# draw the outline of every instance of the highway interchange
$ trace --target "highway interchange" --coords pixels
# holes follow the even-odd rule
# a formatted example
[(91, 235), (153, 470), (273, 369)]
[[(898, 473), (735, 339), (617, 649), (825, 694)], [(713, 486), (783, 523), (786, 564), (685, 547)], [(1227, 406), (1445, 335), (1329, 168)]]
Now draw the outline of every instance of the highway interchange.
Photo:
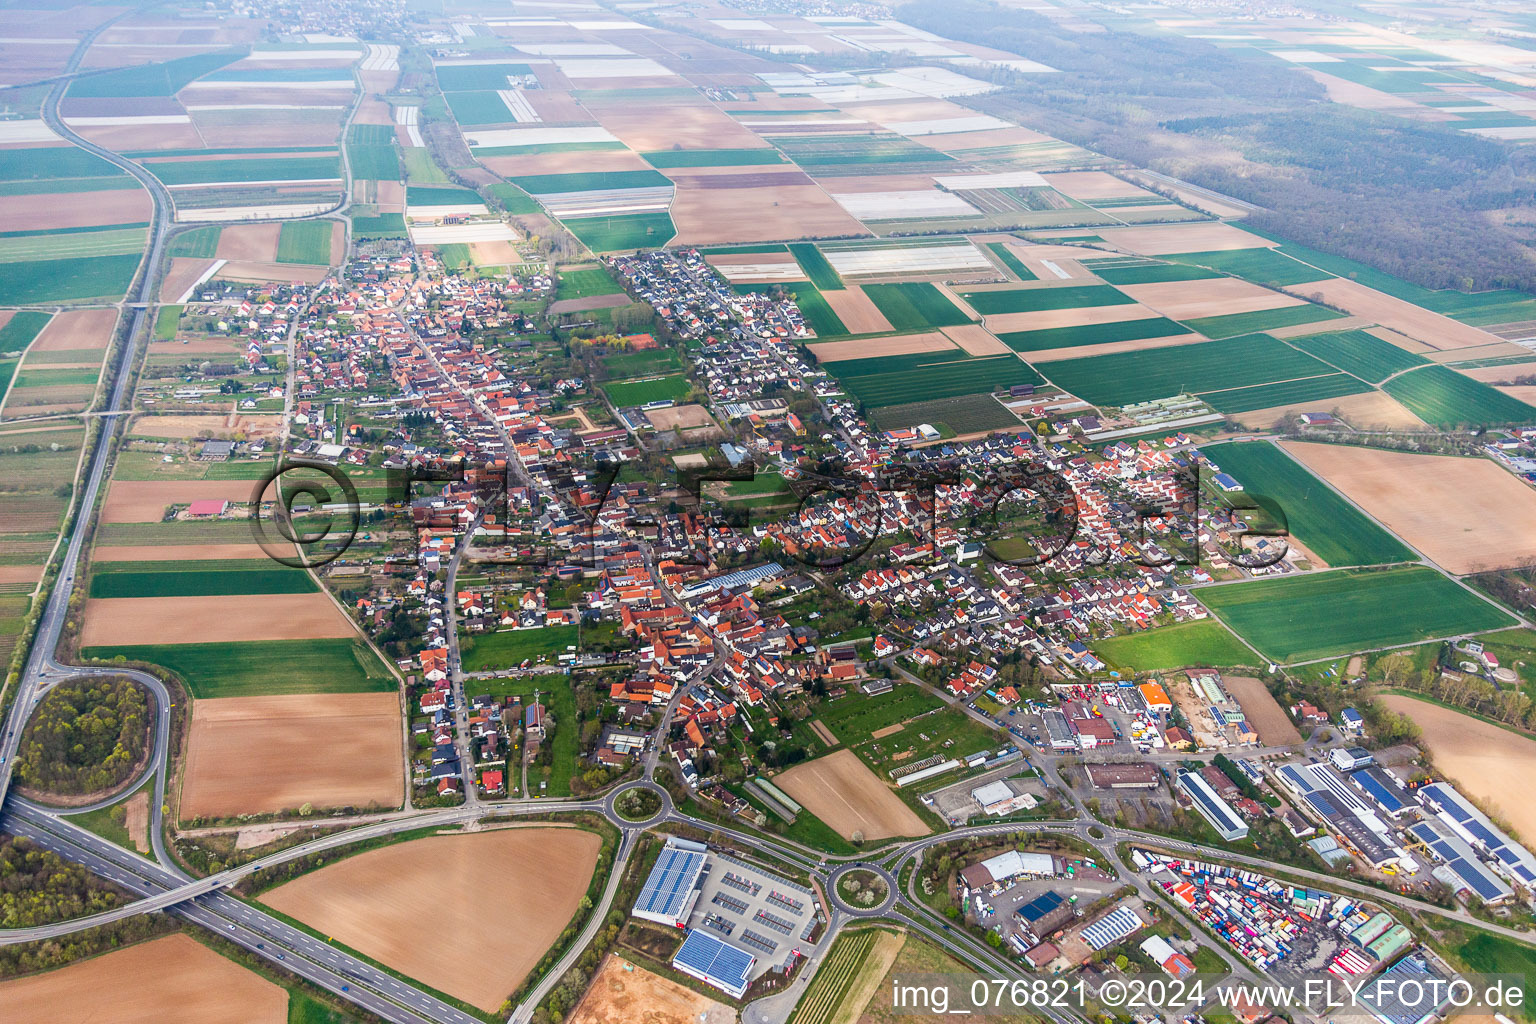
[[(1037, 830), (1066, 834), (1099, 850), (1101, 863), (1151, 901), (1152, 885), (1129, 870), (1116, 851), (1120, 843), (1136, 841), (1199, 856), (1273, 869), (1266, 861), (1094, 822), (1073, 789), (1060, 785), (1078, 815), (1068, 820), (981, 825), (893, 844), (852, 857), (834, 857), (786, 840), (690, 817), (675, 808), (666, 790), (651, 780), (665, 736), (654, 741), (644, 764), (644, 778), (593, 800), (486, 800), (471, 796), (462, 807), (400, 812), (323, 836), (200, 879), (181, 869), (165, 847), (165, 809), (173, 724), (173, 695), (157, 677), (134, 669), (67, 666), (55, 660), (89, 529), (85, 529), (109, 467), (119, 415), (131, 411), (131, 383), (154, 318), (173, 206), (163, 185), (141, 167), (72, 133), (58, 113), (65, 85), (93, 37), (111, 21), (87, 35), (43, 106), (43, 119), (63, 138), (132, 174), (149, 192), (157, 209), (137, 286), (122, 307), (130, 314), (101, 416), (102, 430), (76, 493), (74, 525), (0, 737), (0, 829), (28, 839), (133, 894), (139, 899), (102, 914), (46, 926), (0, 931), (0, 945), (58, 937), (137, 914), (163, 911), (213, 932), (254, 955), (387, 1021), (407, 1023), (471, 1024), (479, 1018), (425, 990), (226, 891), (251, 873), (322, 851), (429, 827), (479, 827), (490, 818), (582, 812), (600, 814), (620, 832), (607, 884), (578, 936), (554, 967), (527, 991), (509, 1020), (526, 1024), (535, 1008), (586, 947), (612, 907), (626, 866), (643, 833), (686, 827), (708, 833), (714, 841), (809, 874), (825, 895), (828, 925), (792, 986), (744, 1007), (745, 1024), (778, 1024), (786, 1019), (836, 935), (849, 923), (875, 918), (890, 919), (925, 937), (984, 975), (1023, 977), (1018, 964), (935, 912), (912, 889), (919, 872), (912, 870), (905, 893), (897, 885), (904, 868), (941, 844), (971, 836)], [(149, 828), (153, 858), (134, 853), (71, 823), (71, 816), (115, 801), (64, 810), (43, 807), (10, 791), (11, 772), (25, 721), (49, 689), (64, 679), (92, 674), (128, 675), (147, 688), (155, 701), (152, 755), (142, 776), (123, 790), (124, 796), (152, 777)], [(1460, 920), (1529, 944), (1529, 936), (1382, 890), (1323, 874), (1285, 867), (1285, 873), (1403, 908)], [(837, 895), (836, 877), (857, 864), (878, 872), (889, 886), (885, 901), (870, 909), (845, 905)], [(646, 822), (630, 822), (615, 809), (618, 795), (640, 786), (657, 793), (662, 809)], [(1054, 774), (1053, 758), (1037, 759), (1042, 776)], [(1081, 1020), (1070, 1012), (1050, 1013), (1061, 1024)], [(1226, 950), (1219, 950), (1240, 975), (1247, 972)]]

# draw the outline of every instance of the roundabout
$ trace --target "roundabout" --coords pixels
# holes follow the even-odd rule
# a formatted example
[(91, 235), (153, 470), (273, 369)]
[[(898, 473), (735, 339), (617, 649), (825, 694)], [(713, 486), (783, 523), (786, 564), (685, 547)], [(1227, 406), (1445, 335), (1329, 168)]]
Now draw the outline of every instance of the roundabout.
[(605, 810), (610, 820), (624, 828), (646, 828), (660, 822), (672, 809), (672, 801), (665, 789), (656, 783), (647, 781), (637, 781), (613, 791), (605, 800)]
[(853, 917), (873, 917), (885, 914), (896, 903), (897, 895), (897, 879), (884, 869), (869, 863), (857, 862), (836, 867), (827, 877), (827, 896), (839, 911)]

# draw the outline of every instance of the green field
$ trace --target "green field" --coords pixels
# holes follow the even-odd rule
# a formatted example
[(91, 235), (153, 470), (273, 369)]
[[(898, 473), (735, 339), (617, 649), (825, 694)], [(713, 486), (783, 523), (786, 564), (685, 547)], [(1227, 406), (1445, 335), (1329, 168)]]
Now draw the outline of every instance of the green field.
[(863, 285), (863, 290), (885, 316), (895, 331), (902, 332), (935, 329), (939, 327), (969, 324), (974, 322), (953, 304), (934, 284), (926, 281)]
[(816, 716), (846, 745), (868, 739), (872, 732), (943, 706), (942, 700), (915, 685), (897, 684), (890, 692), (871, 696), (850, 696), (822, 704)]
[(1012, 356), (970, 357), (960, 349), (846, 361), (823, 364), (839, 381), (847, 391), (871, 408), (931, 401), (965, 395), (983, 395), (1021, 383), (1039, 383), (1041, 378), (1031, 367)]
[(1349, 330), (1288, 339), (1290, 344), (1372, 384), (1379, 384), (1394, 373), (1428, 363), (1423, 357), (1406, 351), (1363, 330)]
[(398, 181), (401, 176), (401, 168), (394, 142), (396, 134), (392, 125), (353, 125), (348, 133), (347, 154), (353, 178)]
[(603, 267), (559, 271), (556, 300), (576, 299), (618, 293), (624, 291), (613, 279)]
[(483, 199), (472, 190), (455, 186), (431, 186), (409, 185), (407, 189), (406, 207), (461, 206), (475, 204), (483, 204)]
[(534, 199), (516, 186), (509, 183), (494, 183), (486, 188), (509, 214), (537, 214), (542, 209)]
[(108, 661), (117, 656), (158, 665), (177, 673), (195, 698), (314, 693), (389, 692), (399, 685), (384, 664), (362, 643), (347, 639), (310, 640), (237, 642), (181, 645), (149, 645), (83, 648), (82, 656)]
[(1487, 631), (1515, 624), (1513, 618), (1427, 566), (1409, 566), (1384, 569), (1349, 569), (1197, 588), (1196, 597), (1265, 655), (1277, 661), (1296, 662), (1343, 655), (1386, 646), (1403, 645), (1443, 636)]
[(100, 563), (93, 569), (89, 595), (94, 598), (117, 598), (289, 594), (314, 593), (319, 588), (304, 570), (282, 567), (263, 559), (242, 561), (208, 561)]
[(423, 147), (406, 147), (400, 151), (400, 158), (403, 164), (408, 182), (423, 184), (448, 184), (451, 180), (447, 175), (434, 161), (429, 150)]
[(407, 238), (407, 231), (403, 215), (398, 213), (386, 213), (367, 216), (351, 216), (353, 238)]
[(749, 149), (671, 150), (644, 152), (639, 154), (655, 168), (685, 168), (777, 164), (784, 162), (782, 154), (777, 149), (766, 147)]
[(1072, 286), (961, 292), (961, 296), (980, 314), (987, 315), (1046, 310), (1094, 307), (1134, 303), (1132, 299), (1108, 285), (1082, 285)]
[(58, 260), (44, 260), (14, 264), (0, 275), (0, 305), (32, 304), (91, 298), (120, 298), (131, 283), (142, 256), (136, 252), (129, 254)]
[[(63, 178), (89, 178), (120, 175), (126, 178), (126, 173), (113, 164), (86, 151), (69, 146), (55, 147), (0, 149), (0, 180), (17, 181)], [(130, 179), (131, 187), (140, 187)]]
[(563, 219), (561, 223), (594, 252), (602, 252), (659, 247), (665, 245), (677, 231), (667, 212), (657, 211), (648, 213)]
[(27, 348), (51, 318), (51, 313), (24, 310), (15, 312), (0, 330), (0, 354), (22, 351)]
[(186, 257), (204, 259), (214, 258), (222, 229), (220, 225), (207, 225), (190, 229), (179, 234), (172, 240), (169, 246), (170, 255), (174, 257)]
[(85, 73), (70, 85), (68, 95), (72, 98), (172, 97), (193, 80), (210, 73), (243, 57), (249, 48), (242, 48), (194, 55), (165, 62), (108, 71), (98, 74)]
[(1279, 287), (1331, 279), (1334, 275), (1296, 260), (1272, 248), (1260, 248), (1178, 254), (1165, 258), (1180, 263), (1211, 268), (1266, 286)]
[(779, 136), (771, 140), (803, 168), (820, 169), (871, 164), (891, 164), (940, 165), (953, 162), (955, 158), (895, 134), (844, 136), (831, 135)]
[(1330, 566), (1373, 565), (1415, 560), (1413, 552), (1280, 449), (1266, 442), (1213, 445), (1202, 449), (1207, 458), (1244, 485), (1244, 491), (1231, 497), (1256, 499), (1273, 513), (1278, 509), (1292, 534)]
[(1096, 405), (1120, 406), (1184, 393), (1195, 394), (1328, 374), (1332, 368), (1268, 335), (1256, 334), (1231, 339), (1157, 349), (1121, 352), (1045, 364), (1054, 383)]
[(1002, 242), (987, 243), (987, 246), (998, 260), (1021, 281), (1029, 281), (1037, 279), (1036, 275)]
[(567, 647), (577, 644), (578, 626), (570, 625), (521, 630), (507, 630), (474, 635), (472, 649), (463, 654), (463, 669), (467, 672), (487, 671), (515, 667), (528, 658), (537, 663), (555, 664), (558, 655), (567, 653)]
[(1526, 424), (1536, 422), (1536, 408), (1482, 383), (1442, 366), (1431, 365), (1405, 373), (1385, 383), (1382, 388), (1431, 426), (1452, 427), (1460, 425), (1479, 426)]
[(207, 184), (229, 182), (304, 181), (314, 180), (331, 181), (341, 179), (340, 156), (312, 156), (308, 157), (282, 157), (263, 159), (237, 158), (218, 158), (206, 160), (149, 162), (145, 166), (167, 185)]
[(838, 290), (844, 288), (844, 282), (819, 249), (811, 243), (794, 243), (787, 247), (809, 279), (820, 290)]
[(1098, 261), (1088, 261), (1084, 264), (1096, 275), (1112, 285), (1127, 285), (1209, 279), (1220, 277), (1218, 273), (1201, 267), (1167, 263), (1141, 263), (1130, 265), (1107, 266), (1102, 269), (1092, 265)]
[(509, 76), (523, 76), (531, 73), (530, 65), (518, 63), (499, 64), (443, 65), (436, 68), (439, 85), (443, 92), (495, 91), (509, 89)]
[(45, 366), (35, 367), (33, 361), (29, 359), (25, 368), (16, 376), (15, 387), (23, 388), (94, 385), (100, 372), (95, 368), (51, 369)]
[(688, 394), (689, 386), (686, 376), (682, 374), (673, 374), (652, 380), (623, 382), (612, 382), (601, 384), (602, 388), (616, 408), (645, 405), (651, 402), (669, 399), (680, 400)]
[(1370, 386), (1348, 374), (1335, 373), (1322, 376), (1203, 393), (1201, 397), (1216, 411), (1231, 414), (1300, 403), (1316, 403), (1320, 408), (1332, 399), (1371, 391)]
[(942, 399), (883, 406), (869, 411), (870, 424), (881, 430), (891, 430), (915, 426), (920, 423), (927, 423), (942, 431), (946, 427), (954, 434), (964, 434), (983, 431), (1019, 427), (1021, 421), (987, 394), (975, 394)]
[(1139, 320), (1109, 322), (1100, 324), (1003, 333), (997, 337), (1018, 352), (1039, 351), (1180, 335), (1189, 333), (1185, 327), (1164, 317), (1153, 317)]
[(530, 195), (560, 194), (569, 192), (663, 187), (672, 185), (671, 180), (654, 170), (634, 170), (630, 171), (602, 171), (518, 176), (511, 180)]
[(276, 259), (281, 263), (290, 263), (320, 265), (329, 265), (331, 261), (331, 244), (333, 225), (329, 220), (286, 221), (281, 227)]
[(136, 256), (144, 250), (147, 228), (135, 226), (83, 232), (47, 232), (25, 233), (0, 237), (0, 264), (40, 260), (56, 260), (132, 254)]
[(1524, 1004), (1517, 1013), (1526, 1020), (1536, 1019), (1536, 975), (1536, 950), (1517, 941), (1478, 930), (1469, 938), (1454, 947), (1455, 954), (1464, 960), (1470, 970), (1477, 973), (1512, 975), (1519, 979), (1524, 996)]
[(1307, 304), (1272, 309), (1193, 319), (1184, 321), (1189, 328), (1214, 339), (1224, 339), (1248, 333), (1343, 318), (1345, 314), (1325, 307)]
[(462, 126), (469, 127), (513, 123), (515, 119), (504, 101), (496, 91), (464, 91), (460, 92), (445, 92), (443, 96), (455, 120)]
[(166, 341), (174, 339), (184, 307), (180, 305), (165, 305), (160, 308), (156, 322), (154, 336), (156, 340)]
[(1204, 619), (1175, 624), (1092, 642), (1093, 653), (1113, 668), (1128, 672), (1163, 671), (1192, 666), (1223, 667), (1255, 664), (1259, 658), (1216, 619)]
[(640, 376), (683, 371), (684, 367), (683, 359), (676, 348), (659, 348), (648, 350), (622, 353), (603, 357), (602, 362), (610, 377), (617, 380)]

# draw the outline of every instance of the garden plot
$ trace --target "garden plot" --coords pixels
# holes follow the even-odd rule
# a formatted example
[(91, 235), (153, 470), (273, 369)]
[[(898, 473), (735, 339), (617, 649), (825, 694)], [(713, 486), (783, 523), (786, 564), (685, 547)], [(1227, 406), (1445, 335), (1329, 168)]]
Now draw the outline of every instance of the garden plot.
[(918, 243), (879, 244), (835, 243), (821, 245), (821, 250), (838, 274), (844, 277), (870, 277), (902, 275), (960, 273), (993, 270), (992, 264), (978, 248), (968, 241), (944, 241), (930, 244)]

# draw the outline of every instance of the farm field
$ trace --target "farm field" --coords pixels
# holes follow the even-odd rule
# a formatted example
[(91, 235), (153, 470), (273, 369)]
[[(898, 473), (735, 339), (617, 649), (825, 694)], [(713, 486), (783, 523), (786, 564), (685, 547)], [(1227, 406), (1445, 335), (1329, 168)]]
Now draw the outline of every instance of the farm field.
[(1325, 407), (1331, 408), (1330, 400), (1370, 392), (1370, 386), (1347, 374), (1335, 373), (1322, 376), (1203, 393), (1202, 397), (1215, 411), (1232, 414), (1274, 408), (1279, 406), (1312, 403), (1312, 412)]
[(1021, 425), (1016, 417), (988, 394), (958, 396), (945, 399), (888, 405), (870, 411), (869, 418), (872, 425), (881, 430), (892, 430), (927, 423), (941, 430), (946, 427), (955, 434), (962, 435), (984, 431), (1015, 428)]
[(1160, 627), (1101, 640), (1092, 644), (1094, 653), (1112, 667), (1127, 671), (1162, 671), (1193, 666), (1222, 667), (1255, 663), (1259, 658), (1217, 620), (1209, 618)]
[(197, 700), (193, 704), (179, 809), (180, 820), (215, 819), (247, 814), (292, 812), (307, 804), (317, 808), (394, 808), (401, 803), (404, 775), (399, 696), (394, 692), (235, 697)]
[[(111, 1021), (115, 1024), (163, 1024), (168, 1021), (196, 1021), (200, 1024), (289, 1024), (289, 993), (278, 985), (224, 957), (186, 934), (173, 934), (75, 962), (61, 968), (0, 983), (0, 1000), (10, 1024), (60, 1024), (62, 1020)], [(67, 1017), (60, 1012), (67, 1005)]]
[[(1052, 382), (1094, 404), (1120, 406), (1185, 393), (1195, 394), (1330, 374), (1333, 368), (1267, 335), (1257, 334), (1231, 339), (1166, 348), (1124, 352), (1049, 363), (1049, 374)], [(1274, 400), (1269, 405), (1285, 404)]]
[(315, 693), (394, 692), (399, 684), (374, 653), (358, 641), (347, 639), (148, 645), (138, 644), (81, 648), (83, 657), (109, 661), (118, 656), (162, 666), (178, 675), (194, 698), (208, 698)]
[(0, 278), (0, 305), (22, 305), (98, 298), (116, 300), (125, 293), (141, 261), (141, 253), (136, 251), (130, 254), (39, 260), (8, 264)]
[(1536, 837), (1536, 805), (1524, 797), (1536, 765), (1536, 739), (1437, 704), (1407, 696), (1386, 694), (1376, 698), (1389, 710), (1408, 716), (1423, 730), (1421, 738), (1437, 768), (1444, 772), (1450, 781), (1488, 811), (1508, 822), (1522, 838)]
[(250, 594), (299, 594), (316, 592), (318, 587), (304, 570), (279, 566), (269, 560), (207, 560), (167, 563), (143, 562), (119, 562), (97, 566), (93, 572), (89, 592), (91, 597), (102, 598), (175, 597)]
[(794, 243), (787, 247), (788, 251), (799, 265), (816, 288), (823, 290), (836, 290), (844, 287), (844, 282), (822, 253), (815, 245), (808, 243)]
[[(818, 337), (823, 339), (845, 336), (851, 332), (822, 293), (808, 281), (776, 282), (790, 293), (807, 324)], [(732, 287), (740, 293), (765, 291), (776, 286), (768, 284), (737, 284)], [(848, 292), (834, 290), (833, 294), (840, 297), (840, 305)]]
[(1214, 339), (1224, 339), (1253, 332), (1269, 330), (1342, 318), (1347, 315), (1322, 306), (1304, 304), (1183, 320), (1188, 328)]
[(324, 593), (217, 596), (125, 598), (88, 598), (85, 607), (85, 623), (81, 632), (81, 646), (115, 646), (125, 644), (172, 644), (263, 640), (285, 640), (353, 637), (357, 630)]
[[(115, 479), (111, 484), (101, 514), (103, 523), (160, 522), (171, 504), (185, 504), (202, 499), (224, 499), (233, 502), (249, 502), (253, 485), (250, 481), (165, 481), (132, 481)], [(246, 524), (247, 536), (250, 527)]]
[(959, 294), (982, 316), (1025, 312), (1132, 304), (1134, 300), (1109, 285), (1076, 285), (1072, 286), (983, 291), (964, 291)]
[(1511, 425), (1536, 423), (1536, 408), (1446, 367), (1434, 365), (1407, 372), (1386, 382), (1383, 389), (1430, 425), (1440, 427)]
[(1005, 242), (987, 242), (987, 247), (1006, 268), (1021, 281), (1037, 280), (1036, 275), (1007, 247)]
[(1302, 738), (1293, 721), (1260, 679), (1252, 676), (1223, 675), (1222, 684), (1238, 701), (1248, 722), (1256, 729), (1262, 742), (1266, 745), (1276, 746), (1301, 742)]
[(688, 395), (689, 386), (686, 376), (682, 374), (674, 374), (654, 379), (622, 382), (609, 382), (602, 384), (602, 388), (616, 408), (642, 406), (654, 401), (671, 400), (680, 400)]
[(1256, 498), (1263, 505), (1282, 514), (1292, 534), (1328, 566), (1372, 565), (1415, 560), (1412, 551), (1324, 484), (1282, 450), (1266, 442), (1220, 444), (1202, 449), (1206, 457), (1245, 486), (1242, 493), (1231, 496), (1235, 499)]
[(963, 313), (930, 282), (905, 282), (900, 283), (864, 285), (862, 290), (876, 305), (895, 331), (919, 330), (972, 323), (971, 319)]
[(1333, 274), (1302, 262), (1273, 248), (1257, 248), (1184, 253), (1167, 256), (1170, 260), (1183, 264), (1205, 267), (1231, 274), (1259, 284), (1274, 287), (1288, 286), (1332, 278)]
[(1490, 460), (1387, 451), (1351, 446), (1286, 441), (1285, 450), (1437, 564), (1456, 574), (1521, 565), (1536, 555), (1536, 503), (1532, 502), (1528, 486)]
[(856, 1020), (902, 948), (904, 936), (882, 929), (862, 929), (841, 933), (796, 1009), (789, 1024), (849, 1024)]
[(775, 784), (845, 839), (851, 839), (856, 831), (868, 842), (902, 836), (929, 835), (930, 829), (887, 785), (850, 750), (844, 749), (798, 765), (771, 779)]
[[(514, 827), (477, 833), (433, 836), (365, 851), (308, 873), (261, 896), (261, 902), (404, 974), (488, 1012), (496, 1010), (553, 945), (577, 911), (596, 865), (601, 842), (599, 835), (572, 827)], [(476, 956), (444, 956), (438, 943), (422, 939), (428, 921), (433, 934), (474, 935)]]
[(561, 222), (581, 241), (595, 252), (606, 252), (665, 246), (677, 232), (669, 213), (662, 211), (636, 214), (562, 218)]
[(1279, 662), (1300, 662), (1457, 634), (1482, 632), (1516, 624), (1510, 616), (1427, 567), (1411, 566), (1376, 570), (1342, 570), (1199, 588), (1196, 597), (1265, 655)]
[(985, 394), (1020, 383), (1037, 383), (1042, 379), (1033, 369), (1013, 356), (969, 358), (962, 350), (953, 349), (948, 351), (916, 353), (912, 355), (841, 361), (825, 364), (847, 391), (871, 408), (975, 394)]
[(911, 1019), (910, 1008), (893, 1006), (892, 994), (895, 990), (895, 978), (918, 974), (959, 974), (968, 969), (936, 945), (908, 934), (893, 962), (874, 987), (871, 995), (857, 1016), (840, 1019), (834, 1024), (896, 1024)]
[(463, 653), (463, 667), (466, 672), (484, 671), (514, 667), (526, 659), (543, 660), (553, 665), (558, 655), (565, 653), (568, 646), (577, 643), (578, 627), (573, 626), (549, 626), (537, 629), (521, 630), (505, 630), (474, 635), (472, 648)]
[(1164, 317), (1151, 317), (1133, 320), (1002, 333), (999, 338), (1016, 352), (1031, 352), (1184, 335), (1189, 333), (1185, 327)]
[(1289, 343), (1373, 385), (1380, 385), (1386, 378), (1407, 369), (1424, 364), (1428, 361), (1363, 330), (1350, 330), (1288, 339)]
[(610, 955), (602, 964), (581, 1000), (565, 1019), (566, 1024), (633, 1024), (637, 1007), (643, 1007), (642, 1014), (645, 1024), (734, 1024), (737, 1012), (727, 1005), (629, 962), (616, 955)]
[(561, 270), (559, 274), (557, 296), (558, 300), (575, 299), (611, 294), (623, 291), (605, 269), (600, 266), (590, 268)]
[(282, 224), (276, 255), (277, 262), (319, 265), (331, 264), (331, 247), (334, 224), (328, 220), (308, 221), (290, 221)]

